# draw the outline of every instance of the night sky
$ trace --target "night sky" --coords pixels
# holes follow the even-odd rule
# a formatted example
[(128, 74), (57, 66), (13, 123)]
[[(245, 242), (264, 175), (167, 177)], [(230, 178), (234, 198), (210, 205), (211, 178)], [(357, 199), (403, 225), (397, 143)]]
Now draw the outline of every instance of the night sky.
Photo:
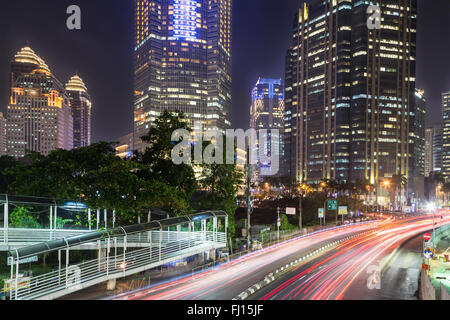
[[(0, 15), (0, 36), (1, 40), (0, 61), (0, 110), (4, 112), (8, 101), (8, 84), (9, 64), (15, 53), (27, 44), (43, 58), (60, 81), (66, 83), (76, 71), (87, 85), (94, 104), (92, 130), (93, 140), (113, 141), (119, 137), (132, 131), (133, 111), (132, 93), (133, 89), (133, 0), (3, 0)], [(250, 91), (259, 76), (284, 79), (284, 61), (286, 50), (291, 43), (291, 32), (295, 11), (302, 1), (298, 0), (234, 0), (233, 23), (233, 127), (247, 129), (249, 120)], [(442, 118), (440, 110), (440, 94), (450, 90), (450, 0), (419, 0), (418, 49), (416, 87), (425, 89), (428, 105), (427, 124), (439, 123)], [(82, 31), (69, 31), (66, 27), (66, 8), (73, 4), (80, 5), (82, 12)]]

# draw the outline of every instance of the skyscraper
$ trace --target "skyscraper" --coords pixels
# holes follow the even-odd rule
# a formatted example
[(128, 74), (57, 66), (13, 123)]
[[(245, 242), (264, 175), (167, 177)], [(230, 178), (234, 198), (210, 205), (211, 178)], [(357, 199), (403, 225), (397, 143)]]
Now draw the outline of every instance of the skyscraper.
[(416, 0), (378, 0), (382, 14), (382, 24), (380, 29), (369, 30), (367, 26), (369, 2), (352, 0), (318, 0), (301, 7), (295, 18), (292, 48), (288, 50), (286, 80), (286, 118), (291, 117), (291, 132), (286, 134), (286, 139), (290, 142), (292, 169), (291, 175), (299, 181), (316, 183), (323, 179), (347, 181), (367, 180), (378, 186), (381, 179), (397, 174), (408, 176), (414, 145), (414, 122), (416, 34)]
[(442, 129), (440, 125), (436, 125), (426, 129), (425, 138), (425, 177), (430, 176), (430, 173), (434, 171), (441, 171), (442, 167)]
[(134, 130), (137, 149), (143, 148), (138, 139), (146, 134), (153, 121), (165, 110), (183, 112), (193, 125), (195, 120), (201, 122), (205, 130), (218, 130), (223, 131), (231, 126), (230, 118), (231, 104), (231, 53), (232, 49), (231, 28), (232, 23), (231, 14), (232, 0), (136, 0), (135, 79)]
[(73, 146), (73, 120), (69, 104), (69, 98), (63, 86), (54, 76), (43, 60), (29, 47), (26, 47), (16, 54), (11, 64), (11, 81), (10, 100), (7, 110), (7, 145), (8, 155), (21, 158), (31, 151), (39, 152), (45, 155), (58, 148), (70, 150)]
[(433, 128), (427, 128), (425, 132), (425, 148), (424, 169), (424, 176), (428, 178), (430, 174), (433, 170), (434, 166), (433, 152), (433, 148), (434, 132)]
[(450, 91), (442, 94), (442, 113), (443, 117), (442, 128), (442, 172), (446, 180), (450, 180)]
[(412, 158), (409, 164), (410, 168), (409, 169), (409, 193), (408, 197), (411, 199), (425, 199), (424, 190), (425, 166), (425, 148), (426, 144), (425, 137), (425, 128), (426, 106), (426, 99), (424, 90), (415, 89), (414, 120), (412, 131), (412, 135), (414, 140), (413, 145)]
[(434, 127), (433, 151), (433, 171), (442, 171), (443, 166), (442, 165), (442, 161), (443, 157), (442, 153), (443, 145), (443, 133), (442, 126), (440, 125)]
[(73, 119), (73, 148), (80, 148), (88, 146), (91, 144), (91, 115), (92, 103), (86, 87), (82, 79), (78, 75), (74, 75), (66, 85), (65, 89), (70, 99), (70, 103)]
[[(271, 148), (278, 148), (280, 160), (284, 158), (284, 142), (282, 138), (284, 130), (284, 87), (281, 83), (281, 79), (269, 79), (259, 78), (252, 91), (252, 103), (250, 109), (250, 128), (258, 130), (267, 130), (267, 139), (264, 145), (261, 141), (262, 133), (259, 133), (257, 142), (258, 148), (263, 148), (266, 155), (270, 155), (275, 151)], [(277, 129), (279, 138), (278, 145), (272, 145), (270, 138), (274, 129)], [(282, 163), (279, 163), (278, 172), (276, 175), (281, 176), (284, 172)], [(258, 176), (261, 177), (260, 172), (260, 168), (258, 168)], [(269, 166), (272, 164), (266, 164)]]
[(0, 112), (0, 156), (3, 156), (7, 154), (7, 129), (6, 131), (7, 126), (7, 122), (5, 117), (4, 117), (2, 112)]

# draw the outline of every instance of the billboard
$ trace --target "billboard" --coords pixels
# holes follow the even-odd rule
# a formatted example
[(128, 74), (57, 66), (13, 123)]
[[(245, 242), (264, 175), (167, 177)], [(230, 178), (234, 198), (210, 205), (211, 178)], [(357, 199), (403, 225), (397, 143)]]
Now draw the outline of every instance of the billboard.
[(295, 215), (296, 213), (296, 208), (287, 207), (286, 210), (286, 214), (289, 215)]

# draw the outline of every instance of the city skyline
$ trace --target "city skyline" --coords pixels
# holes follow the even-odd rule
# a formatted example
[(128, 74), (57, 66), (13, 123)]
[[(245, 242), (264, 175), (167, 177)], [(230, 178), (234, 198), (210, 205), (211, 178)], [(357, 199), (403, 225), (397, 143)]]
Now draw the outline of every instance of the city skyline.
[[(30, 5), (30, 12), (40, 13), (40, 18), (62, 12), (60, 21), (51, 18), (48, 25), (36, 28), (36, 19), (28, 13), (20, 17), (23, 21), (14, 31), (8, 26), (4, 28), (8, 49), (0, 54), (0, 67), (9, 64), (9, 57), (19, 48), (24, 46), (27, 42), (62, 74), (56, 75), (60, 78), (70, 78), (76, 71), (67, 67), (63, 57), (74, 61), (73, 65), (82, 71), (81, 76), (90, 86), (92, 99), (98, 109), (93, 111), (93, 141), (105, 140), (111, 141), (132, 131), (132, 70), (132, 61), (125, 60), (116, 66), (117, 81), (104, 81), (105, 75), (111, 75), (111, 66), (119, 60), (132, 55), (134, 25), (133, 20), (134, 10), (129, 4), (119, 1), (112, 1), (104, 14), (100, 5), (83, 1), (79, 4), (85, 13), (84, 28), (77, 33), (64, 28), (66, 1), (62, 1), (51, 8), (33, 5), (31, 1), (22, 0), (17, 3)], [(252, 86), (259, 76), (284, 79), (284, 63), (285, 51), (289, 46), (291, 29), (296, 9), (303, 2), (289, 1), (280, 4), (275, 1), (249, 1), (245, 3), (233, 3), (233, 30), (238, 28), (244, 32), (234, 33), (233, 66), (233, 81), (232, 128), (247, 128), (249, 120), (245, 110), (251, 102), (249, 95)], [(450, 4), (444, 1), (434, 1), (425, 5), (424, 1), (418, 0), (419, 13), (422, 18), (418, 20), (417, 86), (424, 89), (428, 102), (427, 127), (439, 121), (441, 93), (450, 89), (450, 70), (445, 69), (444, 58), (450, 52), (450, 46), (445, 43), (441, 45), (438, 40), (440, 35), (450, 28), (448, 20), (437, 18)], [(57, 36), (71, 44), (66, 50), (61, 46), (58, 50), (54, 50), (54, 42), (46, 37), (42, 37), (42, 33), (53, 28)], [(8, 96), (6, 86), (7, 80), (4, 75), (0, 80), (0, 95), (1, 111), (5, 111)], [(3, 12), (14, 11), (18, 4), (7, 3)], [(94, 62), (101, 56), (105, 63), (102, 67)], [(275, 38), (277, 45), (268, 45), (268, 38)], [(112, 91), (116, 93), (114, 100), (107, 95)], [(264, 26), (258, 26), (257, 21), (265, 21)], [(438, 54), (434, 59), (430, 59), (430, 54)], [(111, 34), (105, 35), (105, 30), (111, 30)], [(115, 40), (123, 44), (117, 47)], [(97, 17), (102, 23), (93, 20)], [(95, 44), (94, 37), (100, 41)]]

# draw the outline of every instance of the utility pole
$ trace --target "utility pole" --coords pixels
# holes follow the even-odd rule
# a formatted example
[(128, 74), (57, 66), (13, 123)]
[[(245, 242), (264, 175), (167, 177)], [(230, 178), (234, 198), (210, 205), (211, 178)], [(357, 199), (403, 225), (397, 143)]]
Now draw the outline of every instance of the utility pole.
[(278, 206), (277, 211), (277, 238), (278, 242), (280, 238), (279, 230), (280, 224), (280, 209)]
[(246, 178), (247, 199), (247, 250), (251, 249), (250, 248), (251, 240), (250, 230), (251, 226), (251, 220), (250, 222), (252, 211), (251, 190), (251, 186), (252, 168), (249, 162), (247, 163)]
[(300, 186), (299, 203), (299, 224), (300, 232), (302, 232), (302, 196), (303, 198), (302, 191), (302, 187)]

